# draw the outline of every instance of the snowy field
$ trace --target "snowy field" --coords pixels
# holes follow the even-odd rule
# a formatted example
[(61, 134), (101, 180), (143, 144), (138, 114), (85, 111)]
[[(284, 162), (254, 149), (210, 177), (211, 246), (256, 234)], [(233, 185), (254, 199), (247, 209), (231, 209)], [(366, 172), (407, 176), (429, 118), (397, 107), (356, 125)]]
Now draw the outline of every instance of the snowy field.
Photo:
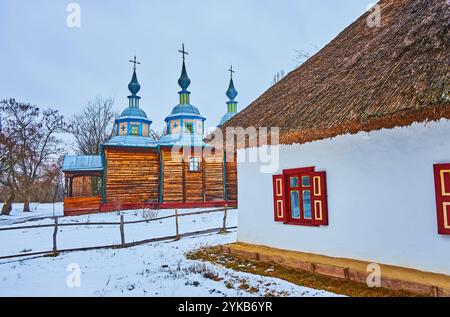
[[(34, 257), (4, 260), (0, 260), (0, 296), (246, 296), (263, 296), (269, 294), (283, 296), (337, 296), (329, 292), (302, 287), (279, 279), (239, 272), (209, 263), (185, 259), (185, 253), (206, 246), (213, 246), (237, 241), (235, 232), (224, 235), (214, 233), (173, 241), (147, 244), (125, 249), (111, 249), (65, 253), (55, 257)], [(78, 226), (76, 227), (61, 227), (58, 233), (58, 248), (67, 248), (111, 244), (120, 244), (119, 226)], [(53, 228), (17, 230), (0, 232), (0, 256), (25, 252), (47, 251), (51, 249)], [(175, 234), (174, 218), (147, 223), (125, 225), (126, 242), (129, 242)], [(0, 227), (9, 227), (52, 223), (52, 219), (41, 219), (53, 214), (53, 204), (33, 204), (34, 212), (25, 214), (20, 212), (20, 205), (16, 205), (11, 217), (0, 216)], [(180, 233), (222, 227), (223, 212), (180, 217)], [(60, 223), (119, 221), (119, 213), (102, 214), (60, 218)], [(129, 211), (123, 213), (126, 221), (145, 219), (142, 211)], [(227, 226), (235, 226), (237, 221), (237, 210), (230, 210)], [(254, 294), (238, 288), (241, 283), (245, 283), (259, 290)], [(159, 211), (158, 216), (170, 215), (174, 210)], [(62, 204), (56, 204), (56, 214), (62, 215)]]

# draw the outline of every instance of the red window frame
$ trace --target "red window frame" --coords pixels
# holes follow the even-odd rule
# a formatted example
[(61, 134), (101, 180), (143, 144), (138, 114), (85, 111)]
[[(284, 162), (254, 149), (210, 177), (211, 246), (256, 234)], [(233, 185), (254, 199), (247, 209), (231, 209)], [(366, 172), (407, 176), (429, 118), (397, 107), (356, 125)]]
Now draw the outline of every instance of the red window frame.
[[(285, 196), (286, 202), (286, 223), (293, 224), (309, 225), (313, 225), (313, 219), (305, 218), (304, 213), (303, 192), (309, 190), (312, 196), (312, 188), (311, 173), (314, 172), (314, 167), (310, 167), (306, 168), (299, 168), (295, 169), (283, 170), (283, 174), (285, 178), (285, 186), (286, 192)], [(297, 192), (298, 196), (299, 218), (294, 218), (292, 214), (291, 195), (292, 192)], [(303, 186), (302, 181), (303, 177), (310, 177), (310, 187)], [(297, 178), (297, 186), (292, 187), (290, 182), (291, 178)], [(311, 206), (311, 213), (312, 211), (312, 204)]]
[(450, 164), (436, 164), (433, 166), (434, 172), (435, 186), (436, 204), (437, 216), (438, 234), (446, 235), (450, 235)]
[[(308, 226), (313, 226), (328, 225), (326, 174), (325, 172), (316, 172), (314, 167), (304, 167), (306, 168), (285, 169), (282, 174), (273, 176), (274, 208), (274, 220), (288, 224)], [(294, 218), (292, 213), (291, 198), (291, 193), (297, 190), (298, 196), (299, 218)], [(304, 191), (310, 191), (310, 202), (311, 218), (306, 218), (304, 211), (304, 202), (303, 195)], [(302, 177), (309, 177), (309, 186), (303, 186)], [(292, 177), (297, 177), (297, 185), (292, 187), (290, 181)], [(279, 212), (283, 210), (282, 214)]]

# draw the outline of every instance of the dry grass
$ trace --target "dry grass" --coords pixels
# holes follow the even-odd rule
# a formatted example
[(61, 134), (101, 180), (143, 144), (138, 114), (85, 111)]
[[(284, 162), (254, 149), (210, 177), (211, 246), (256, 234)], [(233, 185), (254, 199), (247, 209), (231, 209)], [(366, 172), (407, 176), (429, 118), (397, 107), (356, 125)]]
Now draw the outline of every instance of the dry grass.
[[(335, 293), (355, 297), (416, 297), (419, 295), (406, 291), (398, 291), (381, 288), (368, 288), (365, 284), (325, 276), (304, 271), (288, 268), (275, 264), (253, 261), (222, 253), (221, 247), (213, 247), (211, 248), (204, 248), (191, 252), (186, 255), (188, 259), (207, 261), (216, 264), (238, 271), (265, 276), (274, 277), (282, 279), (301, 286), (324, 290)], [(248, 292), (253, 292), (257, 293), (258, 289), (252, 289), (245, 281), (241, 281), (239, 288)], [(229, 285), (231, 289), (234, 285)]]

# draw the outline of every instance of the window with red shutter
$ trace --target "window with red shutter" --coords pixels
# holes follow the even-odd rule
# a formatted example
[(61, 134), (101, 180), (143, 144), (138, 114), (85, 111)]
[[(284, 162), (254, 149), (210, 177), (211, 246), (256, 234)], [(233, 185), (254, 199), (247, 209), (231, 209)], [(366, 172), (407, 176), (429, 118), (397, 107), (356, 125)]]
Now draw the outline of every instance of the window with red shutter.
[[(315, 167), (308, 167), (306, 168), (300, 168), (283, 170), (283, 175), (273, 175), (274, 183), (274, 199), (275, 221), (283, 221), (288, 224), (307, 225), (311, 226), (328, 225), (327, 201), (326, 180), (326, 176), (325, 172), (315, 172)], [(281, 207), (283, 211), (283, 218), (279, 213)], [(280, 188), (282, 192), (278, 191)]]
[(438, 233), (445, 235), (450, 235), (450, 164), (435, 164), (434, 167), (435, 189), (436, 195), (437, 219), (438, 227)]
[(328, 225), (327, 195), (326, 180), (326, 172), (315, 172), (311, 173), (312, 183), (312, 200), (313, 220), (313, 224), (318, 225)]
[(274, 217), (275, 221), (279, 221), (284, 222), (285, 220), (285, 204), (284, 193), (285, 195), (283, 175), (273, 175), (273, 186), (274, 208)]

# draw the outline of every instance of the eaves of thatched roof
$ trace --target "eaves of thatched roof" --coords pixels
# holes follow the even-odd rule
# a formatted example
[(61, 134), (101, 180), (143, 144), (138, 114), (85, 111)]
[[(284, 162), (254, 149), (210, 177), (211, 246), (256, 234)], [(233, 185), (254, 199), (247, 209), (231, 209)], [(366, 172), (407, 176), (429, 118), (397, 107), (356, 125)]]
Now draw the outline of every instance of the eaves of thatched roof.
[(326, 46), (302, 65), (289, 74), (220, 128), (235, 127), (280, 127), (280, 144), (303, 143), (344, 134), (410, 125), (411, 123), (450, 118), (450, 32), (450, 6), (448, 0), (383, 0), (379, 2), (381, 9), (381, 27), (370, 27), (367, 23), (369, 11), (348, 27)]

